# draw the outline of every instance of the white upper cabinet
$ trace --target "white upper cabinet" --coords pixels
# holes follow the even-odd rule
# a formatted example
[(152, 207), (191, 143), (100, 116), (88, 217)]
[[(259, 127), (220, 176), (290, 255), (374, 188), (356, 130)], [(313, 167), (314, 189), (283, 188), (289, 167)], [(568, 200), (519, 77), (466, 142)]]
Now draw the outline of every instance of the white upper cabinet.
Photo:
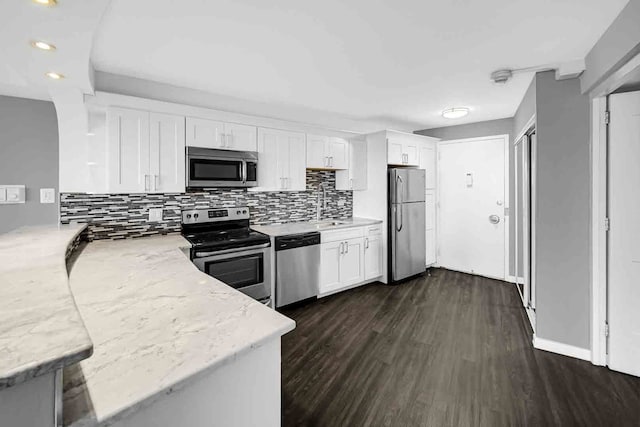
[(220, 122), (211, 120), (187, 117), (186, 122), (186, 142), (187, 146), (241, 151), (256, 151), (257, 147), (257, 128), (253, 126), (231, 123)]
[(185, 117), (154, 113), (150, 113), (150, 171), (152, 192), (185, 192)]
[(388, 158), (388, 164), (392, 165), (409, 166), (419, 166), (419, 150), (420, 138), (412, 135), (395, 132), (388, 132), (387, 138)]
[(243, 151), (250, 151), (254, 152), (257, 151), (257, 128), (254, 126), (230, 123), (224, 123), (224, 129), (225, 149)]
[(420, 149), (419, 168), (425, 170), (425, 175), (426, 189), (436, 189), (436, 157), (437, 141), (425, 141), (421, 143)]
[(107, 139), (108, 165), (108, 191), (112, 193), (130, 193), (147, 192), (151, 189), (149, 141), (149, 112), (119, 108), (109, 108), (107, 113), (108, 131)]
[(327, 169), (334, 170), (347, 169), (349, 166), (349, 144), (347, 140), (340, 138), (323, 136), (319, 135), (307, 134), (307, 160), (306, 167), (312, 169)]
[(257, 149), (259, 157), (258, 180), (258, 187), (254, 190), (265, 191), (306, 191), (306, 171), (305, 164), (306, 157), (305, 134), (265, 128), (258, 128), (258, 140)]
[(356, 140), (351, 140), (349, 143), (349, 164), (347, 170), (340, 170), (336, 171), (336, 190), (367, 190), (367, 175), (368, 171), (367, 162), (367, 145), (366, 141)]
[(224, 123), (210, 120), (187, 117), (186, 120), (186, 146), (220, 149), (224, 148), (224, 140), (223, 136), (224, 132)]
[(330, 160), (330, 168), (335, 169), (347, 169), (349, 166), (349, 142), (345, 139), (334, 137), (330, 137), (328, 145), (328, 152)]
[(107, 141), (108, 163), (107, 171), (108, 177), (108, 192), (117, 193), (185, 192), (185, 138), (184, 117), (120, 108), (109, 108), (107, 113), (108, 129)]

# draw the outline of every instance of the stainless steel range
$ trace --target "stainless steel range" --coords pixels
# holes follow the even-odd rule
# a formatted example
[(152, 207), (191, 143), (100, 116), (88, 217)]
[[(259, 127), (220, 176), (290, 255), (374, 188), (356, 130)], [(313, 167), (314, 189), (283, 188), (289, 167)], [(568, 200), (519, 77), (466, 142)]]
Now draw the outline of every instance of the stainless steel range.
[(182, 235), (192, 244), (191, 259), (201, 271), (266, 304), (270, 304), (271, 294), (271, 261), (270, 238), (266, 235), (249, 229), (249, 207), (237, 207), (235, 208), (219, 208), (182, 211)]

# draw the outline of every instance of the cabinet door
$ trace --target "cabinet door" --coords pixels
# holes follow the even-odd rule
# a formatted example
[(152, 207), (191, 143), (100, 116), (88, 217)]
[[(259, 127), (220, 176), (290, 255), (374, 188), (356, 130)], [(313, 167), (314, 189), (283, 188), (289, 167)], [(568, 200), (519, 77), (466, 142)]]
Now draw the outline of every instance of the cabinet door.
[(436, 142), (424, 142), (421, 147), (420, 154), (420, 163), (419, 167), (425, 170), (425, 187), (428, 189), (435, 189), (436, 183)]
[(307, 134), (306, 139), (306, 167), (313, 169), (324, 169), (329, 167), (328, 158), (328, 154), (325, 152), (327, 147), (329, 138), (324, 136)]
[(336, 170), (336, 190), (367, 190), (367, 175), (368, 171), (367, 162), (367, 146), (366, 141), (354, 140), (349, 141), (349, 170)]
[(425, 227), (426, 257), (425, 264), (427, 267), (436, 263), (436, 217), (435, 194), (435, 190), (427, 190), (425, 194)]
[(181, 193), (185, 192), (185, 117), (164, 114), (150, 113), (150, 158), (151, 192), (160, 192)]
[(348, 169), (349, 165), (349, 146), (348, 142), (344, 139), (335, 137), (330, 137), (328, 144), (328, 154), (330, 161), (329, 165), (331, 169)]
[(403, 144), (403, 151), (405, 155), (405, 164), (410, 165), (419, 166), (419, 145), (417, 141), (408, 141)]
[(131, 193), (151, 191), (151, 181), (149, 165), (149, 112), (119, 108), (109, 108), (107, 113), (108, 129), (108, 192), (113, 193)]
[(279, 163), (279, 157), (287, 153), (282, 153), (282, 147), (280, 147), (279, 135), (279, 131), (265, 128), (258, 128), (258, 144), (257, 148), (259, 161), (258, 168), (258, 187), (253, 190), (270, 191), (274, 191), (282, 189), (283, 185), (283, 181)]
[(387, 139), (388, 151), (388, 164), (395, 165), (404, 165), (404, 153), (403, 149), (404, 149), (402, 141), (399, 138), (396, 137)]
[(321, 257), (320, 280), (319, 289), (320, 287), (320, 293), (325, 293), (340, 288), (341, 284), (340, 277), (340, 263), (342, 256), (341, 251), (344, 242), (321, 243)]
[(340, 277), (342, 286), (347, 286), (361, 282), (364, 280), (364, 238), (359, 238), (351, 239), (344, 242), (345, 246), (344, 252), (340, 261)]
[(382, 244), (381, 235), (372, 235), (365, 238), (365, 255), (364, 259), (365, 271), (365, 280), (369, 280), (378, 277), (382, 275)]
[(301, 133), (288, 132), (284, 132), (281, 137), (283, 146), (286, 150), (287, 155), (282, 155), (279, 160), (283, 163), (282, 171), (285, 183), (285, 189), (288, 191), (306, 191), (306, 152), (305, 135)]
[(217, 149), (224, 148), (225, 142), (223, 135), (224, 133), (224, 123), (210, 120), (187, 117), (186, 120), (186, 142), (187, 146), (207, 148), (215, 148)]
[(257, 151), (257, 129), (255, 126), (241, 125), (243, 124), (224, 123), (224, 149), (242, 151), (249, 151), (253, 152)]

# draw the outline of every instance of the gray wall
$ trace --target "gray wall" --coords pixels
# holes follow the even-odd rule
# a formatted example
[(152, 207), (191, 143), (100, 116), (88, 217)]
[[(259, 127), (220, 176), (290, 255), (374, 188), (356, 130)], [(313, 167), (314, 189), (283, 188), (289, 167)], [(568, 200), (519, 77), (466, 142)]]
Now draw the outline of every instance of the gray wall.
[[(514, 153), (512, 145), (514, 136), (514, 120), (510, 118), (467, 124), (445, 127), (421, 130), (413, 133), (439, 138), (443, 140), (449, 140), (508, 134), (510, 147), (509, 154), (510, 175), (509, 178), (509, 195), (511, 207), (513, 206), (515, 198), (514, 175)], [(515, 221), (510, 221), (509, 234), (510, 239), (509, 248), (509, 275), (513, 275), (515, 270)]]
[(535, 275), (537, 294), (537, 337), (583, 348), (590, 348), (590, 154), (590, 109), (588, 96), (581, 94), (579, 79), (556, 81), (554, 71), (537, 74), (536, 90), (537, 120), (537, 173), (536, 190), (537, 202), (535, 215), (536, 227), (536, 264)]
[[(19, 184), (26, 185), (26, 204), (0, 205), (0, 234), (25, 225), (56, 224), (58, 219), (58, 133), (56, 112), (53, 103), (49, 102), (10, 97), (0, 95), (0, 184)], [(39, 204), (40, 188), (56, 188), (56, 204)]]
[(614, 21), (587, 55), (585, 59), (586, 70), (581, 77), (581, 87), (583, 94), (589, 91), (608, 77), (630, 59), (640, 52), (640, 0), (631, 0)]

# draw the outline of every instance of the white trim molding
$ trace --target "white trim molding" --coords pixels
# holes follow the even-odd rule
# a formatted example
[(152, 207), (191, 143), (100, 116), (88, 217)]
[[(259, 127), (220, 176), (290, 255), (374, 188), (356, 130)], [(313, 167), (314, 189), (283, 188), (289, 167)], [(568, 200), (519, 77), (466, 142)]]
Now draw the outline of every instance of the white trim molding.
[(565, 344), (550, 340), (539, 338), (535, 335), (533, 337), (533, 347), (537, 349), (575, 358), (588, 361), (591, 361), (591, 351), (587, 349)]
[(591, 277), (592, 282), (591, 291), (591, 334), (592, 364), (603, 366), (607, 364), (605, 324), (607, 320), (607, 239), (606, 223), (607, 211), (607, 127), (605, 121), (607, 106), (607, 97), (597, 97), (592, 100), (592, 156), (592, 180), (591, 184), (592, 202), (591, 246), (592, 252), (591, 256), (592, 260)]

